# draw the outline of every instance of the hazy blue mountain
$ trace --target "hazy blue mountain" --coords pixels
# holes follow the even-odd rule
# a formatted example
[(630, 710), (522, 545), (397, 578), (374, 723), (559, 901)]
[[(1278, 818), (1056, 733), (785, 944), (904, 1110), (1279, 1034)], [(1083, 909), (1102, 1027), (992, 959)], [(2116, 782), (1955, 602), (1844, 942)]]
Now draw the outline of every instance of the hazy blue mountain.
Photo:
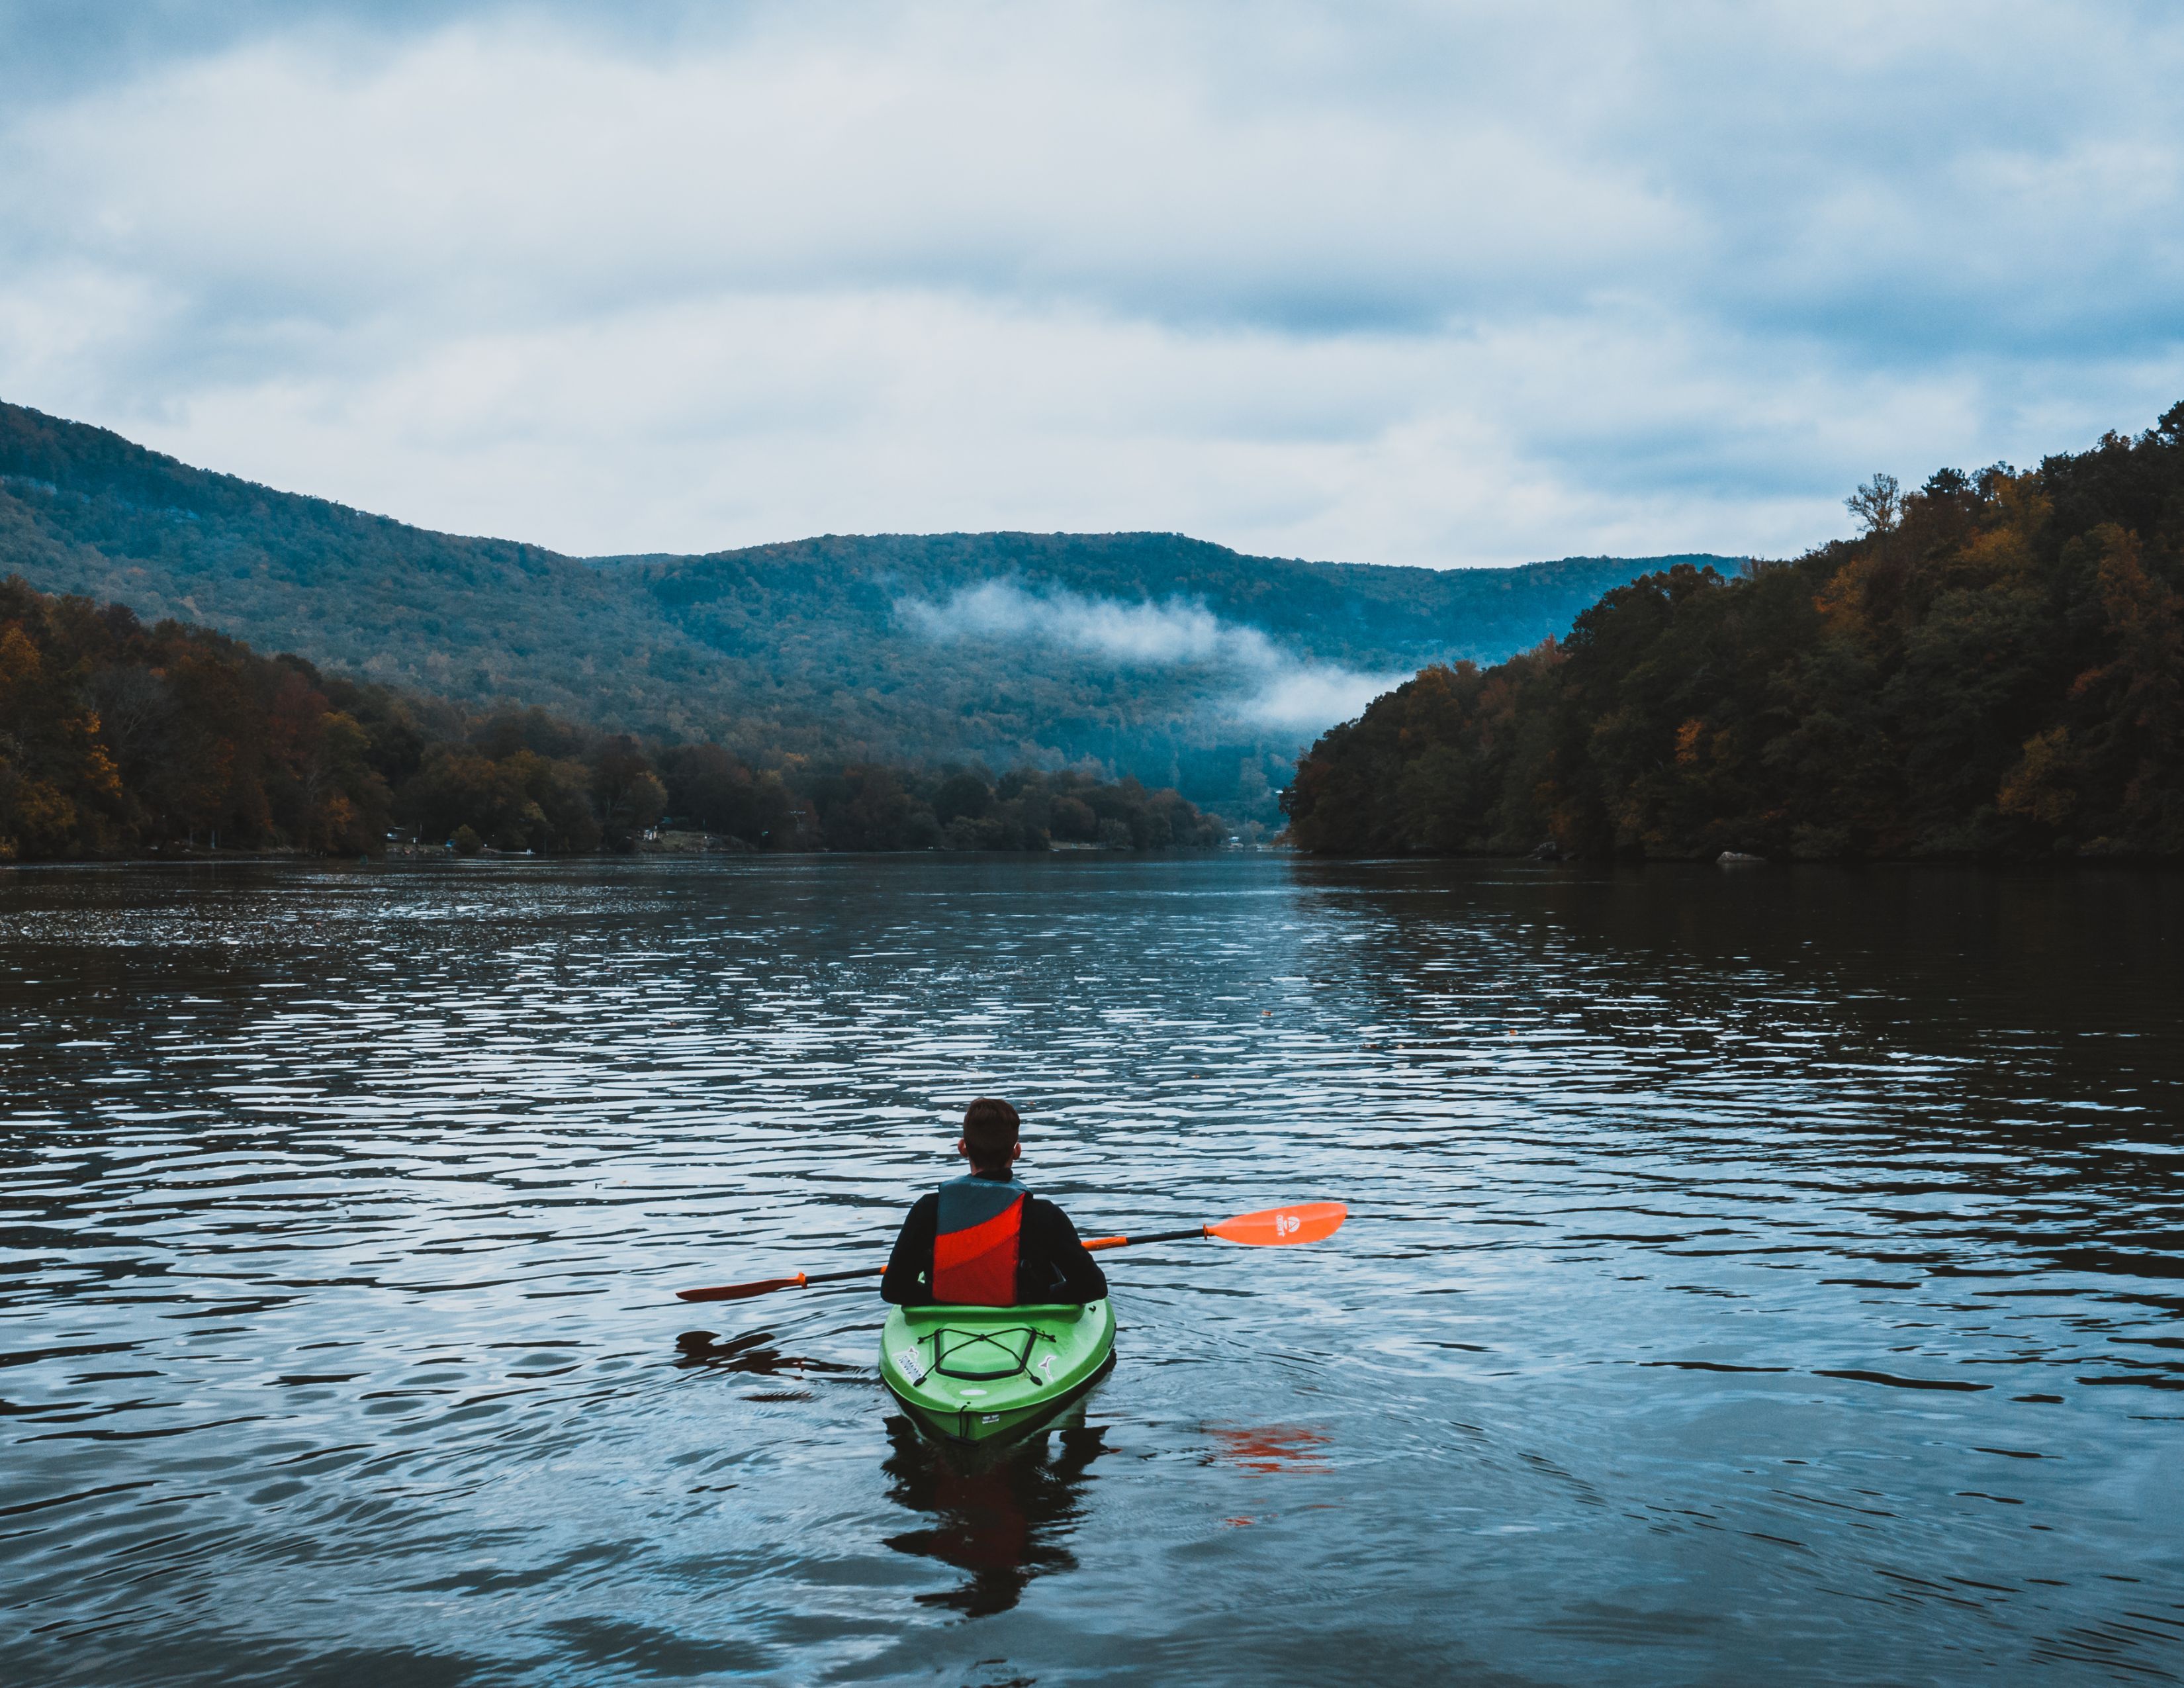
[(1271, 812), (1267, 791), (1316, 733), (1427, 661), (1465, 657), (1491, 662), (1561, 630), (1607, 588), (1676, 561), (1726, 562), (1719, 558), (1575, 558), (1507, 570), (1435, 570), (1255, 558), (1176, 534), (1012, 534), (830, 537), (693, 556), (571, 557), (517, 542), (450, 536), (181, 464), (105, 431), (0, 404), (0, 572), (19, 572), (37, 588), (123, 601), (144, 616), (182, 617), (339, 669), (463, 699), (514, 698), (610, 727), (720, 739), (751, 755), (878, 756), (1051, 764), (1088, 756), (1240, 816)]

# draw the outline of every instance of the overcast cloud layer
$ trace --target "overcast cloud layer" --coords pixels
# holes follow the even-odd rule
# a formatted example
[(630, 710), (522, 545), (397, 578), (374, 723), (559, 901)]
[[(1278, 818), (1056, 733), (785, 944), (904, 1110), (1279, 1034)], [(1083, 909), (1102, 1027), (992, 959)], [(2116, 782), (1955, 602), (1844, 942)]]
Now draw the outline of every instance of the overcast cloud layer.
[(2031, 459), (2148, 422), (2184, 391), (2184, 10), (2171, 4), (1071, 5), (641, 7), (292, 4), (270, 5), (21, 6), (0, 11), (0, 397), (111, 426), (190, 460), (444, 528), (526, 538), (577, 552), (699, 550), (822, 532), (1162, 529), (1280, 554), (1442, 565), (1608, 552), (1790, 552), (1847, 528), (1841, 497), (1866, 474)]

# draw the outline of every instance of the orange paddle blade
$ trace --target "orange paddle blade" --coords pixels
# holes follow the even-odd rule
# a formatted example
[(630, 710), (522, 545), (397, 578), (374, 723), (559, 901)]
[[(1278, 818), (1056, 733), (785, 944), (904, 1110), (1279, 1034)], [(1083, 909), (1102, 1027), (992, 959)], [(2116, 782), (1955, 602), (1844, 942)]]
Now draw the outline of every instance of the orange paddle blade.
[(1131, 1240), (1128, 1236), (1117, 1235), (1085, 1240), (1082, 1245), (1088, 1252), (1126, 1245)]
[(1239, 1243), (1256, 1245), (1305, 1244), (1323, 1240), (1334, 1234), (1347, 1217), (1346, 1205), (1337, 1202), (1314, 1202), (1284, 1206), (1241, 1215), (1206, 1225), (1206, 1234)]
[(803, 1286), (807, 1281), (805, 1275), (800, 1273), (791, 1277), (760, 1280), (736, 1284), (676, 1291), (677, 1298), (688, 1301), (727, 1301), (753, 1297), (780, 1290)]

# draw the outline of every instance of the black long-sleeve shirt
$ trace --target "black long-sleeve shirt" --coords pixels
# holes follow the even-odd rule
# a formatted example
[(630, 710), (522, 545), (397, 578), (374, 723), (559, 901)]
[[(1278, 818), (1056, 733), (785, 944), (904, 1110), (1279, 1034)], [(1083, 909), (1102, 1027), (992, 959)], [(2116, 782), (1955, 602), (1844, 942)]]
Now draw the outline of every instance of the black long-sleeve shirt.
[[(1019, 1230), (1017, 1284), (1017, 1304), (1054, 1303), (1080, 1304), (1104, 1298), (1109, 1291), (1103, 1271), (1084, 1246), (1069, 1217), (1056, 1204), (1034, 1195), (1026, 1195)], [(920, 1306), (933, 1302), (932, 1273), (939, 1210), (938, 1192), (928, 1192), (913, 1205), (901, 1228), (880, 1289), (884, 1300), (895, 1305)]]

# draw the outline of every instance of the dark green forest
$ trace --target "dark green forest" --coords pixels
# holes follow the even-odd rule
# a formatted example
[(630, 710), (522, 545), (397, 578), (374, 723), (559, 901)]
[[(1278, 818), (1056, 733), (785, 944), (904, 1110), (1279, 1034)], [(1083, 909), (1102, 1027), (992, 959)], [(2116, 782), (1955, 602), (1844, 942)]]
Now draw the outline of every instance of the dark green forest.
[(1044, 850), (1072, 844), (1118, 849), (1208, 848), (1225, 840), (1225, 824), (1175, 794), (1075, 770), (992, 774), (983, 766), (900, 767), (859, 760), (829, 763), (787, 753), (759, 767), (713, 742), (663, 743), (585, 727), (535, 708), (486, 710), (323, 672), (300, 656), (263, 656), (239, 640), (168, 618), (149, 627), (128, 606), (42, 593), (13, 576), (0, 582), (0, 861), (71, 860), (244, 850), (378, 855), (394, 838), (474, 855), (487, 850), (560, 855), (634, 850), (680, 827), (692, 844), (738, 850)]
[(1787, 562), (1747, 565), (1735, 574), (1680, 565), (1618, 587), (1577, 618), (1569, 633), (1496, 666), (1434, 665), (1312, 747), (1284, 801), (1296, 844), (1325, 853), (1522, 853), (1540, 847), (1584, 857), (1706, 858), (1728, 850), (1778, 858), (2175, 859), (2184, 855), (2184, 404), (2136, 438), (2109, 434), (2086, 452), (2048, 457), (2034, 470), (1940, 471), (1914, 493), (1880, 476), (1847, 501), (1864, 531)]
[(716, 741), (750, 761), (789, 752), (822, 761), (1062, 766), (1091, 759), (1111, 772), (1181, 788), (1243, 819), (1276, 820), (1272, 797), (1309, 734), (1255, 720), (1245, 701), (1256, 677), (1220, 657), (1145, 665), (994, 636), (936, 641), (913, 610), (992, 581), (1129, 605), (1194, 605), (1264, 635), (1285, 657), (1379, 675), (1440, 660), (1497, 660), (1562, 629), (1604, 589), (1673, 560), (1572, 559), (1513, 569), (1437, 571), (1252, 558), (1175, 534), (969, 534), (824, 538), (697, 556), (576, 559), (518, 542), (453, 537), (182, 465), (105, 431), (0, 404), (0, 567), (42, 588), (128, 604), (148, 622), (172, 617), (308, 659), (323, 668), (490, 710), (513, 699), (600, 730), (665, 740)]

